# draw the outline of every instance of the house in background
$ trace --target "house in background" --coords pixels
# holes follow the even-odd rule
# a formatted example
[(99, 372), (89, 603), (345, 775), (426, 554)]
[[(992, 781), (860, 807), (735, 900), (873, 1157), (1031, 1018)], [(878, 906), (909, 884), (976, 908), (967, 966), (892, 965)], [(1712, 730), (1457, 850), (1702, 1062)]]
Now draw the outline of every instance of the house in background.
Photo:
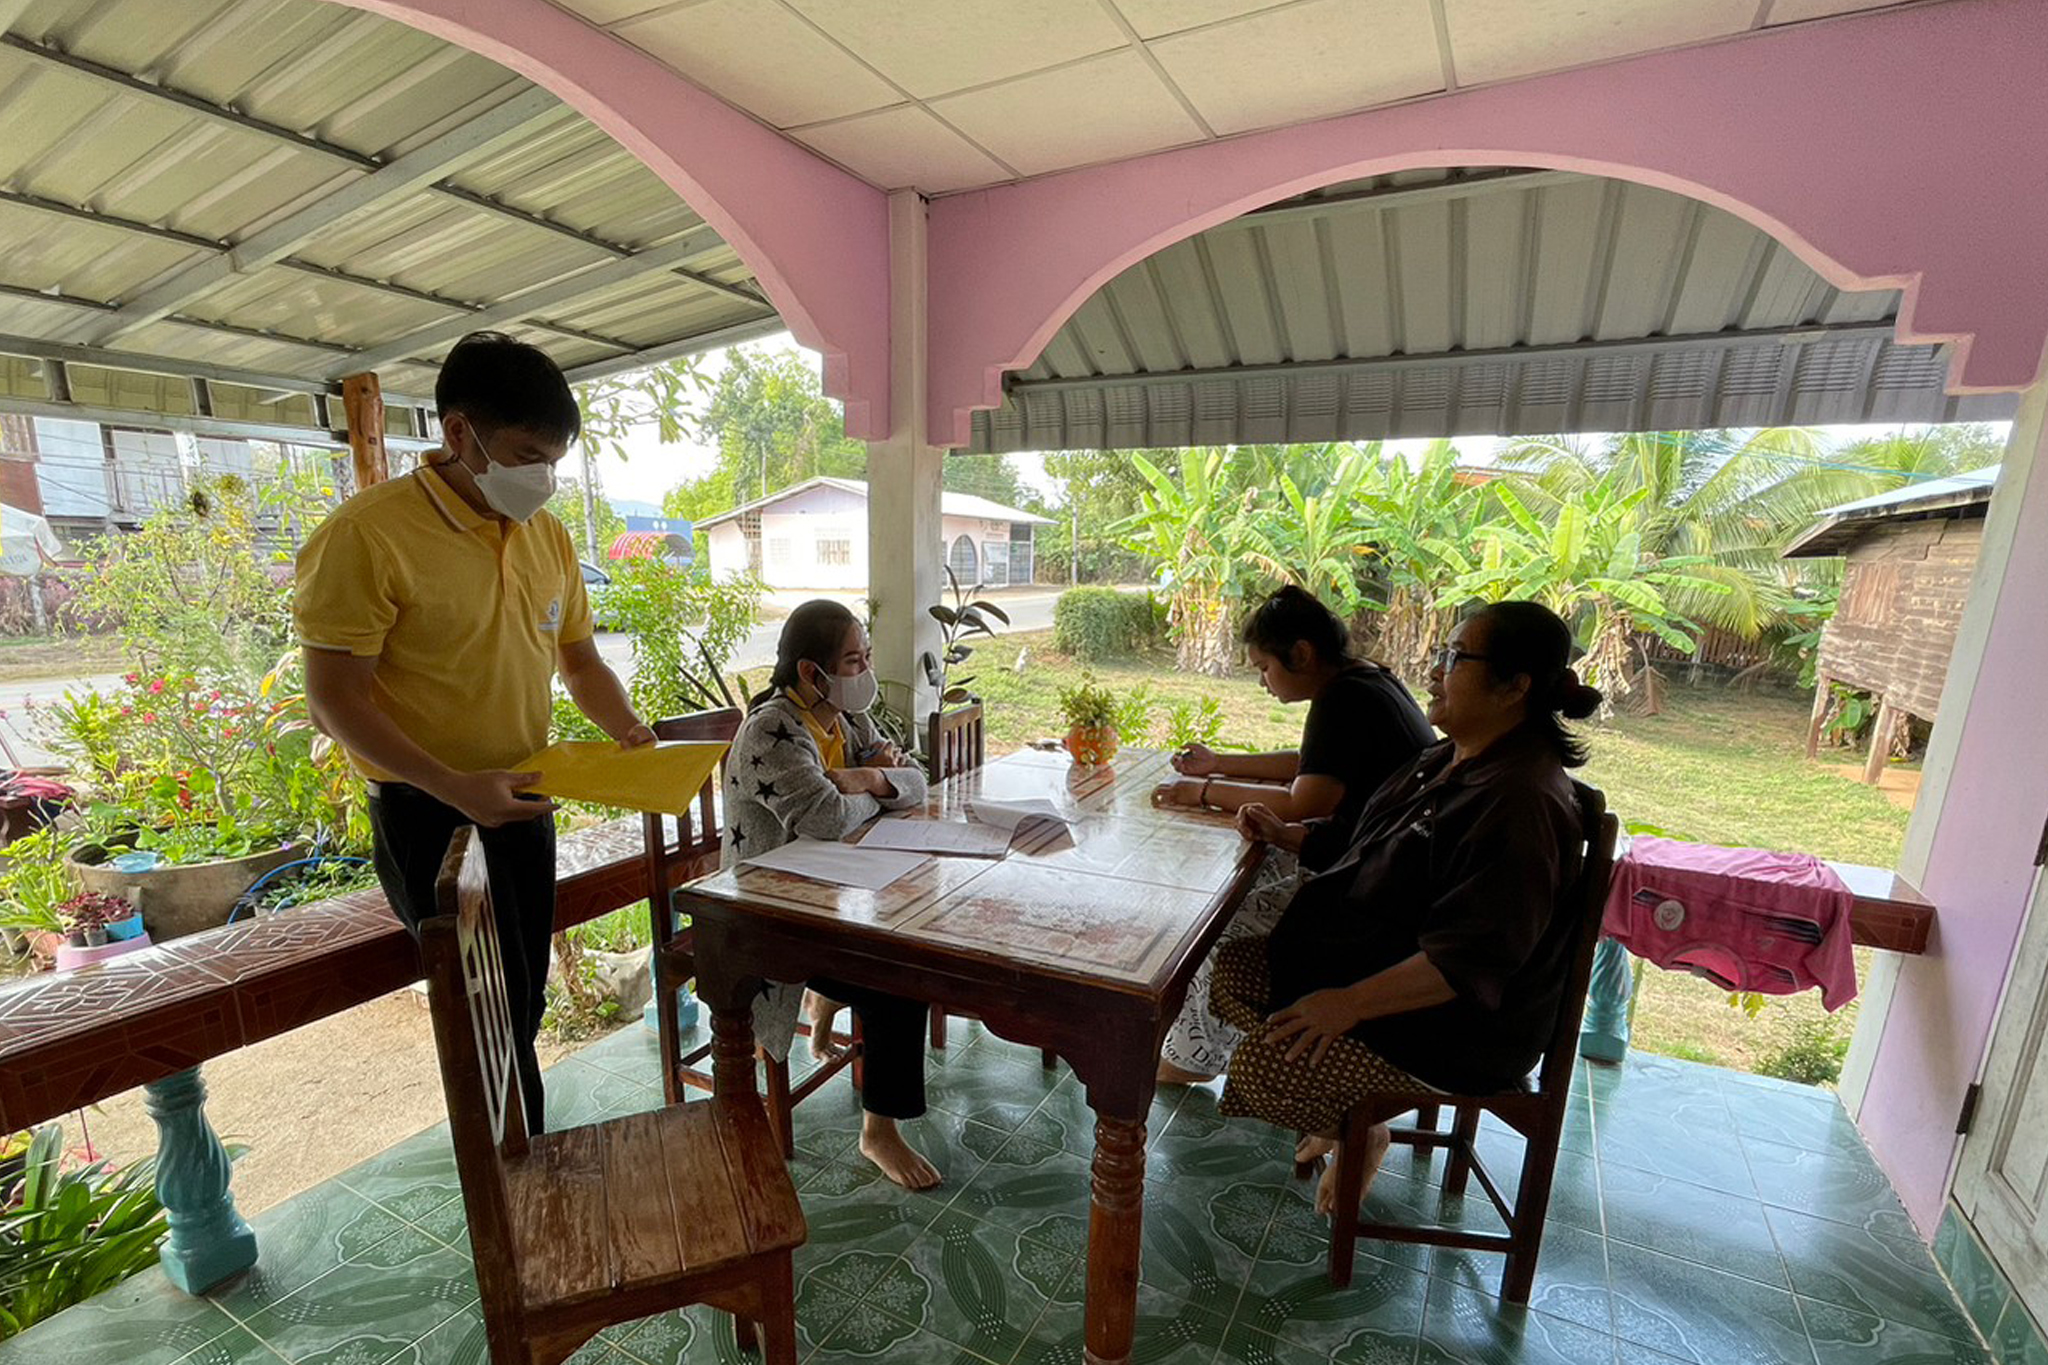
[[(722, 581), (755, 572), (770, 588), (866, 590), (869, 563), (867, 485), (860, 481), (820, 476), (696, 524), (713, 576)], [(961, 584), (994, 587), (1031, 583), (1035, 567), (1034, 527), (1050, 523), (1049, 519), (976, 496), (947, 491), (941, 497), (942, 548), (946, 564)]]
[(1908, 716), (1934, 722), (1980, 552), (1998, 466), (1911, 485), (1827, 510), (1819, 522), (1782, 551), (1785, 558), (1845, 557), (1844, 575), (1835, 614), (1824, 628), (1816, 671), (1816, 694), (1807, 745), (1808, 758), (1815, 756), (1832, 685), (1839, 684), (1872, 694), (1879, 702), (1864, 781), (1875, 782), (1892, 747), (1895, 726)]

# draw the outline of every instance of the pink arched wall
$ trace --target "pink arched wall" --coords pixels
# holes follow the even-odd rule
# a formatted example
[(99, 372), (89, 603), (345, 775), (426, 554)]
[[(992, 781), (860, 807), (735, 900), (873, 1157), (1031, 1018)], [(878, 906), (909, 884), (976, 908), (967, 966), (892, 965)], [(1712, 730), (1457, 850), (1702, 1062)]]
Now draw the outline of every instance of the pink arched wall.
[(610, 134), (664, 180), (740, 254), (797, 340), (824, 355), (824, 389), (845, 403), (847, 431), (858, 438), (883, 439), (890, 432), (888, 227), (885, 195), (686, 81), (644, 53), (542, 0), (336, 0), (389, 17), (490, 58), (560, 97)]
[(1066, 318), (1115, 274), (1158, 250), (1259, 205), (1338, 181), (1412, 168), (1502, 165), (1565, 169), (1634, 180), (1706, 200), (1773, 234), (1839, 287), (1903, 289), (1902, 338), (1956, 342), (1951, 387), (1959, 392), (2022, 388), (2034, 379), (2048, 325), (2048, 97), (2039, 57), (2048, 50), (2048, 5), (2038, 0), (1951, 0), (1908, 10), (1855, 16), (1381, 109), (938, 200), (930, 219), (930, 432), (942, 444), (966, 444), (972, 410), (997, 404), (1003, 373), (1030, 365)]

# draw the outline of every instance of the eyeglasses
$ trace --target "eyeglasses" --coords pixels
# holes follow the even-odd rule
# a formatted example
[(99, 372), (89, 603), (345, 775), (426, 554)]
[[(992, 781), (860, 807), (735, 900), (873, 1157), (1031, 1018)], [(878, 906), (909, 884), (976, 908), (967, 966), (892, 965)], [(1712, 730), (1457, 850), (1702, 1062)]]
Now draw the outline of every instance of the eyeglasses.
[(1491, 656), (1463, 650), (1453, 645), (1445, 645), (1431, 657), (1432, 670), (1448, 675), (1461, 660), (1472, 660), (1487, 661)]

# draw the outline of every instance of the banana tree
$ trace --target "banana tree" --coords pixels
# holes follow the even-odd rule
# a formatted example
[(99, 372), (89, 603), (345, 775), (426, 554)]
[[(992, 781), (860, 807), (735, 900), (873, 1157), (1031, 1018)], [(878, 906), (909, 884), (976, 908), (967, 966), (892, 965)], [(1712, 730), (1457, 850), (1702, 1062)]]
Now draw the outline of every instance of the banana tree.
[(1381, 660), (1411, 681), (1419, 681), (1430, 657), (1455, 628), (1457, 599), (1449, 589), (1478, 565), (1479, 529), (1495, 511), (1487, 489), (1459, 472), (1457, 449), (1448, 441), (1433, 442), (1415, 467), (1400, 457), (1366, 460), (1354, 496), (1353, 530), (1380, 604), (1385, 608), (1376, 648)]
[(1363, 452), (1351, 447), (1338, 456), (1319, 493), (1305, 493), (1289, 471), (1277, 474), (1282, 506), (1257, 505), (1246, 518), (1242, 552), (1252, 566), (1278, 582), (1293, 584), (1319, 597), (1347, 618), (1380, 604), (1370, 601), (1361, 589), (1362, 550), (1359, 520), (1359, 492), (1367, 476), (1368, 462)]
[(1505, 519), (1480, 528), (1480, 561), (1457, 580), (1458, 595), (1489, 600), (1528, 598), (1543, 602), (1571, 624), (1585, 651), (1581, 672), (1615, 701), (1652, 711), (1657, 708), (1656, 681), (1638, 642), (1642, 634), (1654, 636), (1681, 653), (1691, 653), (1700, 627), (1673, 604), (1681, 594), (1706, 595), (1727, 591), (1725, 585), (1699, 572), (1709, 562), (1700, 556), (1656, 554), (1646, 549), (1638, 515), (1651, 490), (1639, 487), (1623, 491), (1621, 477), (1610, 474), (1558, 509), (1547, 525), (1512, 485), (1498, 485), (1491, 491)]
[(1242, 597), (1249, 563), (1246, 556), (1248, 494), (1232, 494), (1226, 475), (1226, 452), (1218, 448), (1192, 448), (1180, 452), (1178, 481), (1137, 453), (1129, 457), (1149, 485), (1140, 495), (1141, 510), (1110, 527), (1124, 545), (1152, 563), (1169, 605), (1169, 621), (1182, 671), (1221, 676), (1232, 663), (1231, 626), (1233, 605)]

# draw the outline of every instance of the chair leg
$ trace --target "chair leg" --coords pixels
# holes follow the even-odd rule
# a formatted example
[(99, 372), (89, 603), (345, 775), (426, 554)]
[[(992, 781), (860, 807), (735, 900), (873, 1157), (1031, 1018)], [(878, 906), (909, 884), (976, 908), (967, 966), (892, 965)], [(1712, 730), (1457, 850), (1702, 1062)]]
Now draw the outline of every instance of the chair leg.
[(933, 1005), (930, 1010), (930, 1047), (943, 1050), (947, 1045), (947, 1011), (941, 1007)]
[(1532, 1135), (1528, 1141), (1509, 1230), (1512, 1241), (1503, 1272), (1502, 1298), (1509, 1302), (1526, 1305), (1530, 1297), (1546, 1223), (1561, 1132), (1560, 1126), (1552, 1126), (1550, 1131)]
[(733, 1319), (737, 1347), (743, 1353), (752, 1353), (758, 1350), (759, 1344), (756, 1323), (743, 1315), (734, 1314)]
[(787, 1061), (778, 1061), (772, 1055), (762, 1054), (767, 1080), (765, 1102), (769, 1119), (774, 1130), (779, 1136), (786, 1160), (795, 1158), (789, 1072)]
[(1350, 1284), (1353, 1276), (1360, 1204), (1363, 1192), (1367, 1135), (1371, 1126), (1363, 1107), (1354, 1107), (1346, 1116), (1342, 1127), (1336, 1160), (1335, 1207), (1333, 1211), (1328, 1276), (1333, 1287), (1344, 1288)]
[(1056, 1069), (1058, 1061), (1057, 1053), (1051, 1048), (1043, 1048), (1041, 1052), (1041, 1065), (1044, 1070), (1051, 1071)]
[(1442, 1188), (1445, 1194), (1462, 1197), (1467, 1188), (1481, 1112), (1476, 1106), (1459, 1106), (1456, 1112), (1455, 1127), (1455, 1141), (1452, 1146)]
[(766, 1338), (765, 1365), (796, 1365), (799, 1350), (794, 1312), (793, 1262), (790, 1253), (784, 1252), (777, 1259), (777, 1265), (769, 1284), (763, 1287), (763, 1326)]
[(1416, 1111), (1416, 1127), (1419, 1131), (1430, 1132), (1438, 1131), (1437, 1127), (1439, 1120), (1439, 1106), (1431, 1104), (1419, 1106)]
[(863, 1031), (859, 1016), (855, 1013), (850, 1031), (852, 1058), (850, 1066), (852, 1087), (858, 1092), (865, 1091), (865, 1052)]

